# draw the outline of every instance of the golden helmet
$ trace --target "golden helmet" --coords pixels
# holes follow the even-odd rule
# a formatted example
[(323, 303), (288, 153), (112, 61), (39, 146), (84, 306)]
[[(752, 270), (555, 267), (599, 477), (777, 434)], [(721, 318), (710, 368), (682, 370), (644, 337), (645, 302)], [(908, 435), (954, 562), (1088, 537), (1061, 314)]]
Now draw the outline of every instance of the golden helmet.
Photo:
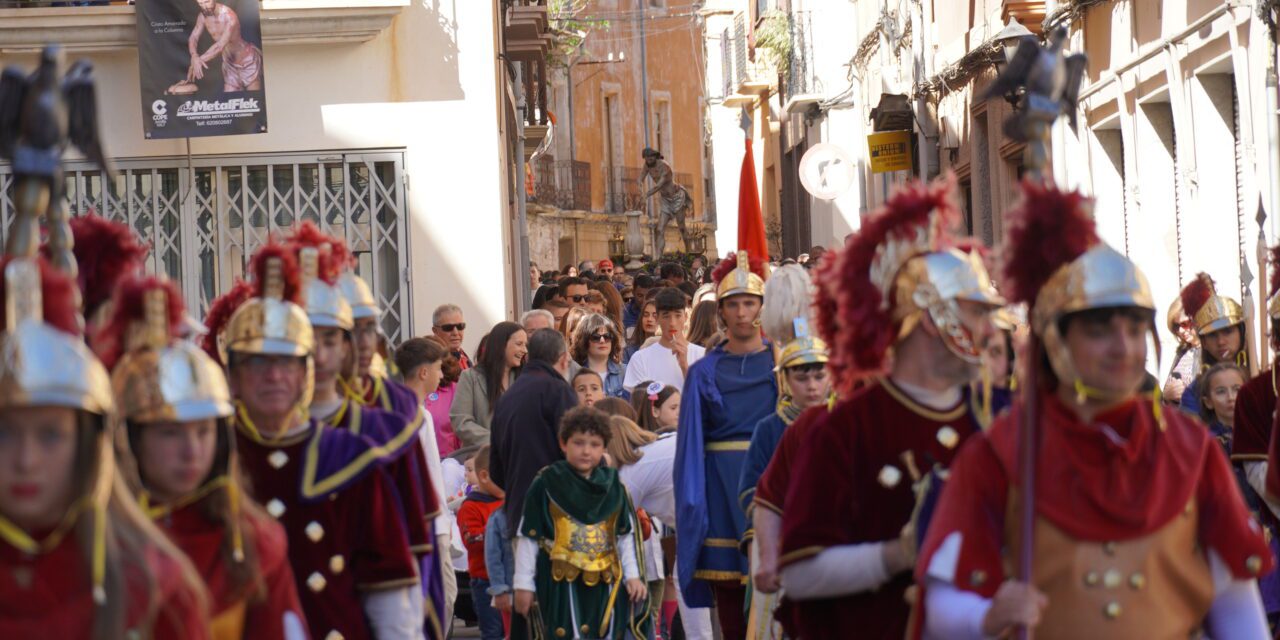
[(887, 301), (892, 296), (892, 318), (899, 327), (898, 339), (906, 338), (926, 312), (944, 337), (943, 341), (954, 354), (969, 362), (978, 363), (980, 348), (975, 334), (961, 322), (958, 303), (962, 301), (974, 302), (993, 310), (1006, 303), (995, 289), (977, 250), (963, 251), (956, 248), (910, 256), (891, 278), (885, 280), (893, 284), (885, 293)]
[(795, 338), (782, 345), (778, 359), (777, 368), (780, 370), (792, 367), (813, 364), (826, 364), (829, 360), (829, 355), (826, 343), (811, 332), (807, 318), (797, 318), (793, 321)]
[[(67, 305), (68, 318), (61, 322), (50, 318), (55, 324), (46, 321), (45, 279), (65, 278), (46, 265), (42, 259), (20, 257), (9, 260), (4, 268), (5, 288), (5, 330), (0, 335), (0, 409), (40, 406), (56, 406), (82, 410), (100, 416), (109, 415), (114, 405), (109, 378), (105, 368), (81, 339), (69, 331), (78, 327), (79, 320), (73, 306)], [(72, 290), (75, 283), (63, 283)]]
[(1049, 279), (1036, 299), (1032, 317), (1032, 328), (1044, 341), (1045, 349), (1055, 373), (1063, 380), (1075, 380), (1078, 376), (1058, 326), (1058, 321), (1068, 314), (1094, 309), (1128, 307), (1155, 311), (1155, 305), (1147, 279), (1132, 261), (1106, 244), (1099, 242), (1079, 257), (1058, 269)]
[(379, 316), (381, 311), (379, 306), (368, 284), (353, 271), (347, 270), (340, 275), (338, 282), (338, 287), (350, 306), (354, 320)]
[(738, 251), (734, 268), (722, 277), (717, 284), (716, 293), (717, 300), (721, 301), (735, 295), (751, 295), (765, 297), (765, 283), (764, 278), (752, 271), (748, 251)]
[(303, 357), (312, 355), (314, 343), (311, 321), (304, 310), (286, 297), (286, 288), (291, 284), (296, 288), (296, 264), (285, 249), (269, 244), (263, 247), (255, 258), (255, 264), (261, 263), (257, 275), (257, 296), (246, 301), (232, 314), (227, 324), (221, 348), (224, 362), (228, 362), (227, 353), (296, 356)]
[(1211, 277), (1204, 273), (1199, 273), (1193, 281), (1183, 288), (1179, 296), (1182, 306), (1198, 334), (1202, 336), (1222, 330), (1243, 323), (1245, 319), (1241, 305), (1231, 298), (1219, 294)]
[(214, 360), (190, 342), (173, 338), (172, 326), (182, 321), (183, 313), (172, 318), (171, 309), (181, 310), (180, 302), (169, 299), (179, 294), (165, 281), (149, 279), (124, 282), (116, 294), (115, 312), (125, 319), (111, 326), (124, 325), (124, 354), (112, 369), (111, 381), (123, 418), (133, 423), (180, 422), (229, 417), (233, 411), (229, 389), (221, 368)]
[(305, 302), (305, 309), (313, 327), (337, 328), (349, 331), (354, 328), (354, 319), (351, 306), (338, 288), (325, 282), (319, 275), (320, 251), (312, 246), (299, 249), (298, 256), (302, 280), (302, 292)]

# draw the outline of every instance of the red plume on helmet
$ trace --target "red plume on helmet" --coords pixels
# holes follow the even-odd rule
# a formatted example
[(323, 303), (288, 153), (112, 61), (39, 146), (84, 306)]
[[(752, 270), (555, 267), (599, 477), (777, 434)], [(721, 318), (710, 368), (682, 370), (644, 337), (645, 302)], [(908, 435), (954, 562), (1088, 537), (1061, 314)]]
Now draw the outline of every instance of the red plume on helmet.
[(127, 347), (125, 343), (132, 324), (146, 322), (145, 298), (148, 292), (158, 289), (165, 291), (167, 303), (167, 329), (170, 336), (176, 336), (180, 333), (185, 314), (185, 306), (181, 293), (175, 283), (167, 278), (152, 276), (130, 276), (121, 281), (116, 289), (110, 318), (94, 338), (94, 348), (108, 370), (112, 370)]
[(301, 299), (300, 281), (301, 277), (295, 252), (288, 245), (273, 242), (260, 246), (252, 259), (249, 266), (249, 271), (253, 276), (253, 290), (254, 296), (262, 296), (266, 273), (266, 269), (270, 260), (274, 258), (281, 260), (282, 272), (284, 284), (284, 300), (296, 303)]
[[(78, 266), (78, 284), (82, 293), (83, 316), (91, 320), (102, 305), (111, 298), (118, 282), (123, 278), (141, 271), (149, 249), (147, 245), (139, 241), (136, 235), (128, 225), (110, 220), (91, 213), (83, 216), (72, 217), (69, 221), (74, 243), (72, 250)], [(48, 257), (47, 244), (41, 251)]]
[(1188, 284), (1180, 291), (1180, 298), (1183, 305), (1184, 312), (1188, 318), (1194, 319), (1196, 315), (1203, 307), (1216, 293), (1215, 283), (1208, 274), (1201, 272)]
[[(65, 274), (50, 264), (42, 257), (37, 257), (40, 273), (43, 322), (78, 338), (83, 335), (82, 325), (77, 306), (78, 298), (76, 294), (75, 283)], [(7, 305), (3, 303), (7, 298), (7, 282), (3, 275), (9, 263), (16, 258), (6, 257), (0, 260), (0, 330), (7, 324)]]
[[(717, 264), (712, 273), (712, 281), (717, 287), (724, 278), (737, 268), (737, 253), (735, 252), (729, 254)], [(748, 263), (750, 271), (763, 279), (767, 279), (767, 276), (763, 260), (756, 256), (749, 255)]]
[(354, 265), (354, 259), (345, 241), (339, 238), (326, 234), (311, 221), (305, 221), (295, 229), (295, 231), (284, 240), (296, 254), (300, 249), (308, 247), (320, 249), (319, 278), (329, 285), (336, 284), (342, 272)]
[(954, 241), (945, 233), (960, 217), (953, 202), (954, 176), (948, 175), (929, 184), (914, 181), (894, 193), (879, 211), (873, 214), (833, 257), (829, 252), (815, 273), (816, 290), (814, 300), (818, 330), (831, 350), (829, 363), (837, 388), (846, 393), (860, 379), (883, 371), (888, 351), (896, 339), (898, 330), (881, 288), (886, 284), (874, 281), (871, 271), (884, 246), (891, 242), (909, 241), (923, 233), (931, 242), (933, 251), (949, 248)]
[(203, 337), (201, 344), (202, 349), (216, 361), (223, 364), (218, 347), (218, 339), (225, 329), (231, 317), (239, 307), (254, 296), (254, 286), (243, 280), (237, 279), (230, 290), (214, 300), (211, 304), (204, 322), (208, 331)]
[(1075, 260), (1100, 241), (1093, 221), (1089, 214), (1091, 200), (1074, 191), (1062, 191), (1051, 185), (1024, 180), (1021, 185), (1022, 195), (1015, 207), (1007, 213), (1008, 226), (1004, 245), (1005, 259), (1003, 267), (1002, 291), (1008, 295), (1010, 302), (1020, 302), (1032, 305), (1046, 282), (1063, 266)]

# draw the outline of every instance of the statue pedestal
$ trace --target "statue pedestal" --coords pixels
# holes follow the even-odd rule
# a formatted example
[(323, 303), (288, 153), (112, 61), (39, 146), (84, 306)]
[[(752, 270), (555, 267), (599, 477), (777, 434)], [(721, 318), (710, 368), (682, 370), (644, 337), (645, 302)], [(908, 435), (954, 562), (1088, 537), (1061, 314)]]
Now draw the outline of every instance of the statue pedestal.
[(640, 218), (643, 214), (639, 211), (629, 211), (625, 213), (627, 220), (625, 240), (626, 255), (627, 261), (624, 267), (627, 271), (637, 271), (643, 267), (642, 261), (644, 249), (644, 239), (641, 231)]

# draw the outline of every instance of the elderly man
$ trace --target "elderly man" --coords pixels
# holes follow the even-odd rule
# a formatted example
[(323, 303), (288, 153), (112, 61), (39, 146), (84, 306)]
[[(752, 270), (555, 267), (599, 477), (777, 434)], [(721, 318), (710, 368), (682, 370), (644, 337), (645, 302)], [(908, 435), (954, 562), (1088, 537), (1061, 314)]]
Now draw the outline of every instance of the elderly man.
[(540, 329), (555, 329), (556, 324), (554, 315), (549, 311), (541, 309), (526, 312), (521, 317), (520, 323), (528, 335)]
[(438, 307), (432, 314), (433, 334), (444, 342), (449, 349), (453, 356), (457, 358), (462, 370), (470, 368), (472, 364), (462, 347), (466, 326), (461, 308), (453, 304), (445, 304)]

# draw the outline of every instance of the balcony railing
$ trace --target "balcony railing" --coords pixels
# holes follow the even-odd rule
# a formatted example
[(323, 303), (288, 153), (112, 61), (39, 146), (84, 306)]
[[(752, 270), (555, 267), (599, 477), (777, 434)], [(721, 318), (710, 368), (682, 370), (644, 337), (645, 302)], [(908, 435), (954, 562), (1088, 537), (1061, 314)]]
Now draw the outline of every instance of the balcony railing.
[(786, 81), (784, 102), (796, 96), (819, 92), (814, 71), (814, 54), (812, 38), (812, 13), (807, 11), (797, 11), (788, 14), (788, 19), (791, 41), (791, 56)]
[(644, 173), (643, 169), (632, 167), (604, 167), (607, 188), (605, 208), (607, 213), (623, 213), (634, 210), (644, 211), (643, 187), (641, 183)]
[(550, 157), (542, 157), (534, 162), (534, 189), (533, 202), (566, 210), (591, 210), (591, 172), (589, 163), (581, 161), (558, 161)]

